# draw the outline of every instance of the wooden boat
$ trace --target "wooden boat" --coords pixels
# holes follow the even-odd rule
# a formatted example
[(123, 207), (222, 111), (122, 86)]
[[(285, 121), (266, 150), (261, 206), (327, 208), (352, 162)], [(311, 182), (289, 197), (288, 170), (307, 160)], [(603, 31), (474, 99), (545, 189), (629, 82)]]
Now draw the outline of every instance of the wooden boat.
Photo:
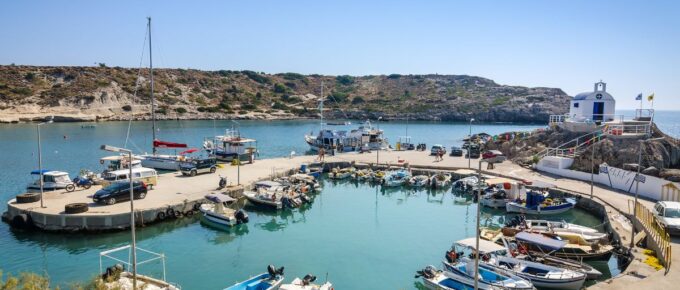
[(523, 245), (530, 252), (534, 252), (535, 255), (546, 254), (552, 255), (561, 258), (580, 260), (608, 260), (611, 256), (614, 249), (613, 245), (598, 244), (586, 245), (570, 243), (566, 241), (540, 234), (524, 232), (520, 232), (515, 235), (514, 239), (519, 245)]
[(509, 221), (504, 229), (509, 235), (513, 235), (517, 232), (521, 231), (525, 231), (553, 236), (559, 236), (561, 239), (566, 240), (570, 243), (582, 245), (591, 245), (595, 243), (599, 243), (607, 240), (607, 234), (598, 232), (597, 230), (587, 227), (569, 223), (562, 221), (534, 220), (527, 220), (522, 216), (517, 216)]
[(353, 167), (350, 167), (346, 168), (333, 168), (331, 172), (329, 174), (329, 178), (334, 179), (345, 179), (350, 177), (357, 170)]
[(426, 175), (418, 175), (411, 177), (409, 181), (409, 185), (415, 187), (421, 187), (426, 186), (430, 184), (430, 177)]
[(301, 279), (296, 277), (290, 284), (284, 284), (280, 286), (279, 290), (333, 290), (332, 283), (327, 281), (320, 285), (318, 284), (314, 284), (315, 280), (316, 280), (316, 276), (308, 274)]
[(557, 214), (565, 212), (575, 207), (576, 201), (570, 198), (563, 199), (559, 198), (549, 198), (547, 192), (527, 191), (526, 196), (526, 200), (523, 202), (517, 201), (513, 201), (506, 203), (506, 212), (515, 212), (524, 214), (541, 215)]
[(433, 188), (442, 188), (447, 186), (451, 184), (451, 178), (452, 178), (451, 174), (439, 172), (431, 177), (430, 180), (430, 186)]
[(227, 195), (215, 193), (212, 193), (205, 196), (205, 197), (208, 202), (200, 205), (199, 210), (201, 213), (201, 218), (209, 224), (214, 223), (220, 225), (231, 227), (243, 223), (247, 223), (249, 219), (247, 214), (242, 210), (234, 210), (228, 206), (232, 204), (237, 200)]
[(541, 288), (575, 290), (581, 289), (586, 279), (586, 274), (581, 272), (543, 264), (516, 258), (497, 255), (499, 256), (493, 256), (488, 260), (483, 262), (498, 268), (510, 271), (516, 275), (530, 281), (535, 286)]
[(400, 186), (405, 184), (406, 182), (410, 180), (411, 176), (410, 172), (406, 171), (408, 170), (400, 169), (402, 170), (391, 171), (387, 173), (383, 179), (383, 183), (382, 181), (383, 186), (390, 187)]
[(370, 169), (362, 169), (354, 172), (352, 176), (355, 180), (364, 181), (372, 178), (373, 171)]
[(272, 290), (279, 289), (279, 287), (282, 283), (284, 279), (283, 272), (284, 268), (275, 269), (271, 264), (267, 267), (268, 272), (257, 275), (250, 278), (244, 281), (235, 284), (229, 287), (223, 290)]

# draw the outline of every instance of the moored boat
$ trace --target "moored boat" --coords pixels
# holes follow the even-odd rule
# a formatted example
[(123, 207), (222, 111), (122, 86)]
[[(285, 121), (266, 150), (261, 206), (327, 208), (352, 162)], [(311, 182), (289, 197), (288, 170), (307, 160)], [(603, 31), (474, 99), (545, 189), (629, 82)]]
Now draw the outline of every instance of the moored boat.
[(506, 269), (518, 276), (528, 280), (535, 286), (542, 288), (559, 289), (576, 290), (581, 289), (586, 279), (586, 274), (581, 272), (557, 267), (507, 256), (494, 255), (484, 263), (503, 269)]
[(331, 282), (327, 281), (322, 284), (313, 284), (316, 280), (316, 276), (310, 274), (306, 274), (302, 279), (296, 277), (291, 283), (287, 284), (282, 284), (279, 289), (282, 290), (334, 290)]
[(514, 237), (515, 241), (522, 247), (535, 255), (548, 254), (561, 258), (572, 259), (580, 261), (585, 260), (608, 260), (611, 256), (614, 249), (613, 245), (603, 244), (584, 245), (571, 243), (558, 239), (545, 236), (540, 234), (524, 232), (519, 232)]
[(506, 228), (510, 228), (519, 231), (525, 231), (558, 236), (565, 240), (567, 240), (571, 243), (580, 244), (591, 244), (600, 242), (607, 239), (608, 235), (591, 228), (561, 221), (535, 220), (527, 220), (522, 216), (517, 216), (505, 224)]
[(488, 186), (484, 191), (484, 196), (480, 199), (480, 203), (485, 206), (493, 208), (505, 208), (508, 201), (516, 200), (525, 190), (524, 186), (516, 181), (505, 178), (492, 178), (485, 181)]
[(421, 187), (426, 186), (430, 184), (430, 177), (426, 175), (416, 175), (412, 177), (411, 177), (409, 181), (409, 185), (413, 187)]
[(237, 201), (236, 199), (224, 194), (213, 193), (205, 196), (205, 197), (208, 202), (200, 205), (199, 210), (201, 213), (201, 219), (207, 222), (230, 227), (243, 223), (247, 223), (249, 219), (247, 214), (242, 210), (237, 210), (230, 208), (230, 205)]
[(345, 168), (333, 168), (329, 174), (330, 179), (345, 179), (351, 177), (352, 175), (356, 170), (356, 168), (352, 167), (349, 167)]
[[(474, 290), (474, 280), (463, 276), (457, 275), (447, 271), (439, 270), (434, 266), (430, 265), (425, 268), (416, 272), (416, 278), (421, 277), (426, 288), (433, 290)], [(478, 285), (478, 289), (487, 290), (503, 289), (491, 285), (479, 283)]]
[(506, 212), (515, 212), (524, 214), (541, 215), (557, 214), (566, 212), (575, 207), (576, 201), (571, 198), (549, 198), (547, 192), (540, 192), (531, 190), (526, 192), (526, 200), (523, 202), (517, 200), (506, 203)]
[(38, 178), (27, 186), (28, 189), (39, 190), (41, 185), (41, 177), (43, 190), (50, 190), (65, 189), (70, 192), (75, 190), (75, 185), (69, 176), (67, 172), (42, 169), (44, 170), (35, 170), (31, 172), (31, 175), (38, 175)]
[(451, 174), (439, 172), (435, 174), (430, 178), (430, 186), (433, 188), (443, 188), (451, 184), (451, 178), (452, 178)]
[(410, 180), (411, 176), (410, 172), (404, 169), (400, 169), (402, 170), (398, 170), (387, 172), (384, 178), (383, 179), (382, 185), (388, 187), (392, 187), (404, 185), (406, 182)]
[(279, 287), (282, 283), (284, 279), (284, 268), (282, 267), (278, 269), (271, 265), (268, 265), (267, 272), (252, 277), (244, 281), (235, 284), (231, 286), (224, 289), (225, 290), (272, 290), (279, 289)]

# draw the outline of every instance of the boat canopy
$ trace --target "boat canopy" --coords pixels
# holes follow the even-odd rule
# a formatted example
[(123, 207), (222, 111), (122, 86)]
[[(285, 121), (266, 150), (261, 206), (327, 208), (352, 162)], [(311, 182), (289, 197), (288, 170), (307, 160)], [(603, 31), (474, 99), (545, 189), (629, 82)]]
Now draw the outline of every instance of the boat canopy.
[(198, 151), (199, 150), (195, 148), (191, 148), (191, 149), (186, 150), (179, 153), (181, 155), (189, 154), (194, 153)]
[(187, 144), (181, 143), (177, 143), (164, 141), (158, 140), (154, 140), (153, 143), (153, 147), (160, 148), (186, 148), (188, 147)]
[(237, 200), (225, 194), (223, 194), (215, 193), (211, 193), (207, 195), (206, 194), (205, 198), (213, 202), (217, 203), (232, 202)]
[[(480, 252), (485, 253), (489, 253), (503, 251), (507, 249), (504, 247), (489, 241), (480, 239), (479, 242), (479, 246)], [(476, 250), (476, 243), (475, 238), (468, 238), (455, 242), (454, 246), (456, 245), (469, 248)]]
[(558, 250), (564, 247), (568, 243), (565, 241), (552, 239), (544, 236), (540, 234), (524, 232), (520, 232), (515, 235), (515, 239), (521, 242), (525, 242), (534, 244), (539, 246), (542, 248), (548, 249), (553, 251)]
[(40, 175), (41, 173), (44, 174), (48, 172), (49, 172), (53, 171), (48, 169), (43, 169), (41, 170), (34, 170), (29, 173), (32, 175)]

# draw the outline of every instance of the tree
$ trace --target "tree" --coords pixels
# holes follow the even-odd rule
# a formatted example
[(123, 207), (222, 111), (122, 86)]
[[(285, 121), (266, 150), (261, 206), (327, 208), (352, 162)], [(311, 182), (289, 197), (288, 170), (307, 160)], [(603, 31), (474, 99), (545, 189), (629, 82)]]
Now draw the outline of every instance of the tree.
[(336, 81), (342, 85), (348, 85), (352, 84), (354, 80), (352, 76), (346, 75), (336, 76)]

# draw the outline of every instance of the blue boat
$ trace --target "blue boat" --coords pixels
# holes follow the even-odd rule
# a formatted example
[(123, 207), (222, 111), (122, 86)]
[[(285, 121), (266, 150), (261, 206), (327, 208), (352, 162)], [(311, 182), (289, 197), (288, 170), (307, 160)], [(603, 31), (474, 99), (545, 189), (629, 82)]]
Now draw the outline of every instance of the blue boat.
[[(438, 270), (434, 266), (430, 265), (424, 269), (417, 272), (416, 278), (421, 277), (426, 288), (436, 290), (474, 290), (474, 280), (468, 278), (453, 274), (447, 271)], [(493, 289), (501, 289), (488, 285), (479, 283), (477, 288), (482, 290)]]
[(271, 264), (267, 267), (268, 272), (257, 275), (246, 280), (224, 289), (225, 290), (271, 290), (278, 289), (282, 283), (284, 279), (283, 272), (284, 268), (275, 269)]
[(515, 212), (524, 214), (541, 215), (556, 214), (563, 213), (575, 207), (576, 201), (571, 198), (550, 198), (547, 192), (543, 192), (531, 190), (526, 192), (526, 198), (525, 202), (518, 201), (506, 202), (506, 212)]

